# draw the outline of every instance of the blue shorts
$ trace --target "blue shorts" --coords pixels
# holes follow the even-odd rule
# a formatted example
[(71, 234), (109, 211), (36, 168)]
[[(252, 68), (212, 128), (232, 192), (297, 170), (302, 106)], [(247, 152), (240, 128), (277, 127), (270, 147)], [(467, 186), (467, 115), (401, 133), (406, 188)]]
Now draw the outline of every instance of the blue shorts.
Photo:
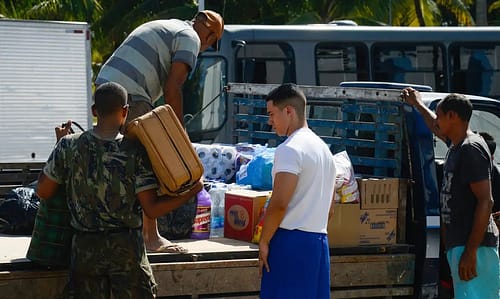
[(300, 299), (330, 299), (330, 260), (328, 242), (328, 238), (326, 234), (306, 232), (298, 230), (288, 230), (279, 228), (274, 235), (270, 242), (269, 249), (270, 250), (268, 260), (270, 272), (263, 269), (260, 297), (262, 299), (291, 299), (295, 298)]
[(449, 263), (452, 276), (455, 296), (455, 299), (496, 299), (500, 298), (500, 271), (498, 251), (496, 247), (479, 247), (477, 251), (477, 262), (476, 266), (477, 276), (471, 280), (467, 281), (461, 280), (458, 272), (460, 259), (464, 250), (464, 246), (457, 246), (447, 251), (447, 258)]

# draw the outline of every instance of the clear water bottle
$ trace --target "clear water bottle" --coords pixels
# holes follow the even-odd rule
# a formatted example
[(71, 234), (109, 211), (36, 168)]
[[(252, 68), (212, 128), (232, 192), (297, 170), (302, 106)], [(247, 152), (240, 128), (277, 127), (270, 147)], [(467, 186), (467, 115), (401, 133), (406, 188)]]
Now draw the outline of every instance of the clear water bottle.
[(211, 219), (210, 238), (224, 237), (224, 224), (225, 204), (224, 206), (225, 200), (225, 194), (227, 190), (227, 185), (223, 183), (214, 183), (209, 191), (210, 196), (212, 200)]

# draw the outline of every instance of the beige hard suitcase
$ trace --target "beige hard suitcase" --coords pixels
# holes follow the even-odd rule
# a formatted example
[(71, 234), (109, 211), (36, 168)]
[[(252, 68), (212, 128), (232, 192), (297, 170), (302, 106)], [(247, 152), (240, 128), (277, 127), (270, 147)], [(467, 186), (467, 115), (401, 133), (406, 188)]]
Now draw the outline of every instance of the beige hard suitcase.
[(200, 179), (204, 171), (202, 164), (190, 141), (188, 136), (174, 112), (172, 108), (168, 105), (163, 105), (156, 108), (150, 112), (134, 119), (127, 126), (126, 131), (128, 137), (139, 139), (145, 148), (151, 161), (153, 169), (159, 181), (160, 187), (159, 194), (175, 195), (180, 194), (191, 189), (196, 182)]

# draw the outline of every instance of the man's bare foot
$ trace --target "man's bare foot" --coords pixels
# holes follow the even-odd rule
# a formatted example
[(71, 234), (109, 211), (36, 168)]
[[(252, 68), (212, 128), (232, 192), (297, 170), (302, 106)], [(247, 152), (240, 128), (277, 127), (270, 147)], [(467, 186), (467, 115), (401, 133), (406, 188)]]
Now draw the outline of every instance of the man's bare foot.
[(162, 252), (165, 253), (186, 253), (187, 251), (188, 250), (179, 245), (172, 242), (161, 236), (156, 236), (158, 237), (153, 239), (155, 240), (145, 240), (146, 248), (147, 252), (158, 253)]
[(186, 253), (187, 249), (184, 248), (179, 245), (173, 243), (168, 240), (160, 235), (158, 231), (158, 228), (156, 219), (152, 219), (143, 214), (143, 235), (146, 248), (147, 252), (155, 252), (178, 253)]

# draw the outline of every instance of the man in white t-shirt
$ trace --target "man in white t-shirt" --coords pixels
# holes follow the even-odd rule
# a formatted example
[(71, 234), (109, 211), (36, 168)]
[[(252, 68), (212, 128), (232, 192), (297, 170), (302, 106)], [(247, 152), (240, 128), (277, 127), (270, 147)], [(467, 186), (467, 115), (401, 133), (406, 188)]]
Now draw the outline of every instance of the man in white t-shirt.
[(332, 155), (328, 147), (321, 138), (308, 128), (305, 115), (306, 99), (303, 93), (295, 84), (288, 83), (280, 86), (270, 92), (266, 99), (269, 123), (278, 135), (289, 137), (276, 149), (273, 167), (273, 186), (272, 195), (266, 214), (259, 246), (259, 272), (262, 277), (260, 299), (296, 298), (330, 298), (330, 263), (327, 230), (328, 219), (333, 213), (334, 182), (336, 173)]

